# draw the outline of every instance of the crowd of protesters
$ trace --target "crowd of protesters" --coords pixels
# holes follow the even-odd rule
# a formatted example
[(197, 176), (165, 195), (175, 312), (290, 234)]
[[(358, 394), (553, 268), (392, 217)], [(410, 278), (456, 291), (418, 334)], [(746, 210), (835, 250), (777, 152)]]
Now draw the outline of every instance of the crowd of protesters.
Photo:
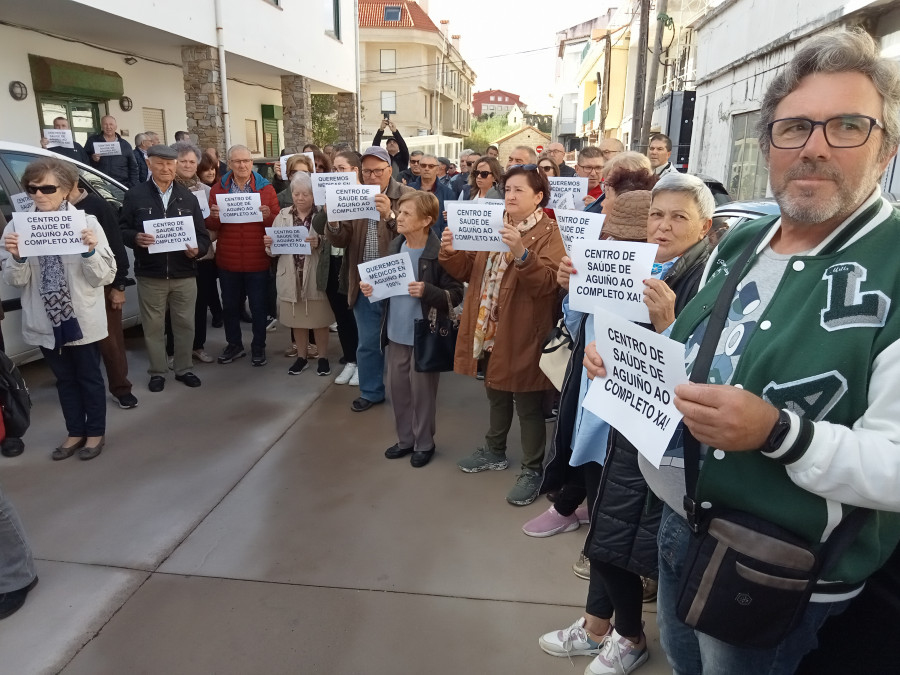
[[(900, 216), (881, 196), (878, 180), (900, 143), (900, 75), (862, 31), (843, 31), (809, 41), (770, 86), (762, 106), (759, 141), (781, 215), (743, 226), (719, 244), (710, 237), (716, 200), (702, 179), (675, 170), (668, 137), (652, 134), (645, 157), (610, 137), (579, 151), (574, 169), (557, 142), (541, 155), (524, 145), (510, 151), (504, 171), (497, 147), (462, 152), (458, 167), (446, 158), (410, 150), (392, 122), (384, 120), (371, 146), (360, 153), (347, 146), (303, 147), (271, 181), (255, 171), (248, 147), (229, 147), (224, 163), (182, 138), (170, 148), (145, 133), (113, 160), (92, 154), (92, 142), (122, 141), (112, 117), (104, 117), (101, 133), (65, 154), (93, 163), (130, 186), (119, 217), (81, 190), (72, 165), (49, 157), (32, 161), (21, 179), (38, 212), (85, 210), (84, 254), (23, 257), (14, 228), (4, 230), (3, 279), (22, 290), (23, 338), (40, 347), (54, 375), (67, 432), (51, 459), (95, 459), (105, 447), (104, 362), (111, 392), (123, 409), (136, 406), (120, 331), (128, 248), (132, 249), (149, 370), (148, 391), (162, 392), (169, 374), (190, 388), (202, 385), (193, 362), (213, 362), (205, 350), (208, 320), (224, 329), (226, 345), (216, 362), (228, 365), (246, 356), (241, 320), (247, 312), (251, 325), (250, 362), (255, 368), (267, 365), (267, 335), (276, 320), (291, 331), (289, 375), (301, 375), (314, 361), (318, 376), (330, 376), (330, 332), (338, 333), (343, 369), (334, 382), (360, 387), (351, 411), (361, 413), (390, 399), (397, 433), (384, 457), (424, 468), (436, 453), (438, 373), (415, 368), (416, 321), (459, 319), (453, 370), (484, 381), (487, 405), (485, 441), (456, 463), (465, 474), (508, 468), (508, 436), (515, 416), (519, 420), (521, 468), (505, 499), (520, 507), (546, 494), (552, 505), (522, 526), (527, 536), (544, 538), (590, 526), (575, 573), (589, 581), (583, 617), (538, 639), (541, 650), (556, 657), (590, 656), (585, 673), (626, 675), (649, 659), (642, 604), (655, 601), (662, 646), (675, 672), (687, 674), (897, 672), (897, 647), (858, 648), (900, 613), (896, 548), (900, 533), (900, 430), (896, 416), (899, 322), (891, 300), (900, 288), (900, 267), (885, 264), (884, 252), (897, 241)], [(658, 467), (648, 462), (622, 432), (582, 406), (591, 383), (608, 375), (596, 348), (593, 317), (569, 306), (568, 285), (577, 274), (550, 206), (551, 177), (586, 177), (588, 192), (580, 208), (605, 215), (600, 239), (656, 244), (656, 258), (642, 293), (651, 321), (642, 327), (684, 343), (687, 373), (700, 361), (709, 327), (714, 370), (676, 389), (676, 405), (685, 418)], [(829, 567), (817, 570), (809, 600), (770, 647), (751, 646), (705, 633), (678, 604), (693, 537), (705, 527), (704, 514), (724, 508), (746, 511), (818, 546), (852, 513), (869, 516)], [(14, 508), (0, 497), (0, 574), (0, 619), (18, 610), (38, 579)], [(503, 252), (458, 251), (446, 222), (446, 201), (504, 199)], [(311, 173), (351, 172), (355, 183), (377, 186), (376, 217), (331, 222), (314, 200)], [(410, 255), (415, 275), (406, 294), (378, 301), (357, 266), (398, 252)], [(562, 391), (557, 392), (539, 365), (545, 339), (559, 321), (573, 340)], [(197, 243), (168, 253), (150, 253), (154, 238), (144, 223), (169, 216), (192, 219)], [(261, 219), (250, 224), (222, 221), (222, 194), (258, 193)], [(267, 228), (305, 227), (310, 254), (275, 254)], [(700, 481), (693, 495), (685, 487), (689, 443), (702, 444)], [(724, 296), (725, 328), (711, 329), (718, 294), (732, 275), (741, 275), (734, 297)], [(19, 455), (22, 444), (3, 446), (3, 455)], [(711, 578), (703, 593), (718, 593)]]

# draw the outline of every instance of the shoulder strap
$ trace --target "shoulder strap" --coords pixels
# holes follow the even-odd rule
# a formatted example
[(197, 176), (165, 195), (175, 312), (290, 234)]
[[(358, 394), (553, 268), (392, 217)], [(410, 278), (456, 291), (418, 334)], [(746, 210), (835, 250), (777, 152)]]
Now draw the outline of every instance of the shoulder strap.
[[(690, 377), (691, 382), (706, 383), (717, 345), (728, 315), (728, 310), (746, 265), (756, 248), (768, 233), (769, 226), (761, 228), (736, 259), (719, 292), (710, 316)], [(686, 491), (683, 504), (686, 512), (688, 523), (695, 532), (699, 530), (700, 516), (698, 506), (695, 500), (700, 465), (700, 443), (684, 425), (683, 432), (685, 480)]]

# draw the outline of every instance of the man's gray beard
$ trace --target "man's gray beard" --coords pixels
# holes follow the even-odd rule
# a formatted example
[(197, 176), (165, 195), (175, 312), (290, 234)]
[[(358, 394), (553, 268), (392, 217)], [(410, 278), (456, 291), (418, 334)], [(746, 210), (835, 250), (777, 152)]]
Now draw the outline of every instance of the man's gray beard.
[(871, 194), (878, 182), (879, 175), (875, 175), (875, 171), (871, 167), (868, 171), (869, 175), (863, 176), (858, 185), (851, 187), (839, 172), (831, 170), (820, 172), (836, 180), (838, 188), (835, 194), (829, 198), (813, 204), (804, 203), (805, 199), (795, 198), (789, 194), (787, 188), (791, 179), (821, 174), (814, 171), (794, 169), (786, 173), (784, 187), (778, 190), (773, 185), (773, 193), (782, 213), (796, 223), (814, 225), (828, 221), (840, 215), (849, 215)]

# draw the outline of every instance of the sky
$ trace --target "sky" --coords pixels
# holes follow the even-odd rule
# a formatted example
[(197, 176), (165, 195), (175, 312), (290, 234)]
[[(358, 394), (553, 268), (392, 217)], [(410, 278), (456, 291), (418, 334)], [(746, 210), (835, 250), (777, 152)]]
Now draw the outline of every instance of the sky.
[(591, 0), (421, 0), (420, 5), (427, 6), (429, 15), (438, 26), (441, 19), (449, 19), (449, 34), (461, 34), (460, 49), (463, 57), (475, 71), (477, 76), (474, 91), (502, 89), (519, 95), (531, 112), (550, 114), (555, 102), (549, 95), (552, 91), (555, 68), (556, 46), (556, 32), (602, 14), (610, 3)]

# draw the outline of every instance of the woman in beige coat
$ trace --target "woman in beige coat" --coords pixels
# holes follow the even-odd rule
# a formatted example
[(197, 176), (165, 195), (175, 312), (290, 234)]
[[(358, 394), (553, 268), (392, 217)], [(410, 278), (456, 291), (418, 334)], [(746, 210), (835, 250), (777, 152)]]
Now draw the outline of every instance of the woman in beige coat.
[[(327, 354), (330, 324), (334, 322), (334, 316), (327, 298), (324, 285), (320, 284), (319, 265), (330, 265), (330, 253), (323, 254), (324, 239), (313, 229), (312, 222), (315, 210), (310, 175), (305, 172), (298, 172), (292, 177), (290, 185), (293, 205), (282, 209), (273, 224), (273, 228), (302, 226), (307, 228), (309, 234), (306, 240), (310, 245), (311, 253), (307, 255), (287, 253), (277, 256), (276, 289), (278, 301), (278, 319), (284, 325), (298, 330), (294, 331), (299, 356), (288, 372), (292, 375), (298, 375), (308, 367), (307, 352), (309, 336), (309, 328), (313, 330), (319, 355), (317, 370), (317, 375), (326, 376), (331, 372)], [(264, 241), (267, 253), (271, 256), (272, 238), (266, 235)]]
[(455, 251), (449, 228), (443, 231), (440, 264), (455, 278), (469, 283), (457, 342), (454, 370), (475, 377), (479, 358), (486, 359), (485, 384), (490, 410), (490, 424), (483, 447), (458, 462), (459, 469), (469, 473), (507, 468), (506, 443), (515, 407), (520, 423), (523, 455), (521, 472), (506, 499), (510, 504), (523, 505), (533, 502), (539, 490), (546, 439), (546, 429), (542, 406), (543, 392), (553, 386), (538, 368), (542, 344), (553, 325), (554, 308), (558, 293), (556, 271), (565, 252), (556, 222), (544, 214), (543, 207), (549, 202), (550, 188), (545, 173), (535, 165), (514, 166), (506, 173), (503, 239), (511, 251), (499, 253)]

